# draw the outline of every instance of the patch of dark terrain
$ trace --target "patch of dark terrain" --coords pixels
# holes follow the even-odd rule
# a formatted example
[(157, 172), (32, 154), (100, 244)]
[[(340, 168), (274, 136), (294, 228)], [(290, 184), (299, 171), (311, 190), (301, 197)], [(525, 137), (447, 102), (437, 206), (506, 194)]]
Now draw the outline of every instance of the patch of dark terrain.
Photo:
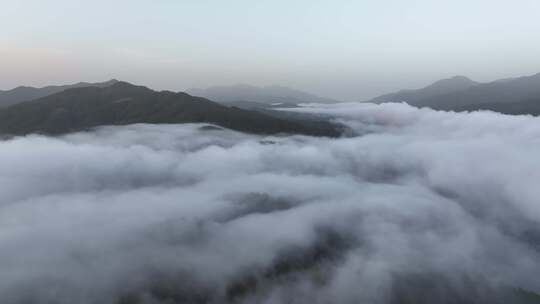
[(289, 111), (283, 109), (279, 110), (271, 109), (258, 109), (257, 111), (263, 114), (274, 117), (280, 119), (284, 119), (288, 121), (292, 121), (309, 127), (313, 129), (322, 131), (325, 129), (333, 127), (337, 129), (341, 135), (347, 137), (352, 136), (356, 136), (356, 132), (351, 128), (345, 125), (334, 120), (334, 117), (328, 115), (318, 114), (304, 113)]
[(249, 193), (240, 193), (226, 197), (225, 199), (233, 203), (234, 208), (224, 213), (217, 216), (216, 221), (220, 223), (226, 223), (248, 215), (259, 214), (265, 214), (288, 210), (305, 203), (288, 197), (278, 197), (265, 193), (251, 192)]
[(199, 130), (204, 131), (221, 131), (225, 129), (216, 126), (210, 125), (204, 125), (206, 126), (202, 126), (198, 128)]
[(149, 282), (144, 286), (132, 291), (127, 291), (114, 303), (121, 304), (166, 303), (174, 304), (187, 303), (201, 304), (214, 303), (233, 303), (252, 302), (252, 297), (265, 297), (275, 288), (286, 285), (299, 279), (308, 277), (315, 284), (322, 286), (330, 282), (329, 270), (333, 264), (338, 263), (343, 259), (348, 250), (354, 242), (347, 237), (333, 230), (321, 227), (317, 232), (317, 240), (309, 247), (294, 246), (281, 251), (276, 257), (272, 264), (264, 268), (255, 267), (247, 269), (229, 282), (223, 282), (222, 286), (217, 286), (203, 282), (197, 281), (188, 271), (171, 275), (155, 274)]
[(262, 145), (274, 145), (278, 142), (271, 140), (261, 140), (258, 142)]
[[(317, 239), (310, 247), (293, 246), (281, 251), (270, 266), (264, 268), (256, 267), (246, 269), (228, 282), (213, 284), (199, 281), (187, 272), (173, 275), (155, 275), (144, 288), (127, 292), (118, 299), (117, 304), (165, 303), (170, 304), (190, 303), (199, 304), (224, 303), (259, 303), (266, 299), (277, 289), (291, 289), (287, 303), (308, 303), (294, 295), (294, 286), (299, 282), (309, 282), (312, 287), (322, 289), (332, 282), (333, 272), (345, 259), (347, 255), (358, 246), (359, 242), (352, 237), (327, 228), (320, 228)], [(540, 304), (540, 295), (524, 289), (494, 285), (486, 278), (460, 274), (439, 273), (419, 270), (419, 272), (396, 272), (391, 274), (390, 290), (383, 290), (375, 303), (398, 304), (430, 304), (434, 303), (451, 304)]]
[(306, 278), (315, 285), (322, 287), (329, 283), (332, 277), (331, 273), (335, 266), (343, 261), (346, 255), (356, 242), (352, 236), (324, 227), (320, 227), (317, 231), (317, 241), (308, 248), (296, 247), (290, 247), (283, 251), (277, 257), (272, 265), (263, 271), (245, 275), (227, 286), (226, 291), (226, 300), (230, 303), (237, 303), (246, 298), (259, 297), (265, 298), (275, 287), (291, 284), (297, 281), (301, 278), (305, 280)]

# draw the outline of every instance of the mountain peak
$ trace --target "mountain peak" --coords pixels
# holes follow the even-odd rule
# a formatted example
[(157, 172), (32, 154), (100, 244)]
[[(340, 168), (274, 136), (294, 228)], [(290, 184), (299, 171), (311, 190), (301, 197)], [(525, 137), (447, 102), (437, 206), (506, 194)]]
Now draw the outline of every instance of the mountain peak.
[(123, 81), (116, 79), (112, 78), (114, 79), (110, 79), (110, 80), (98, 83), (93, 83), (95, 84), (90, 83), (91, 86), (99, 86), (104, 87), (111, 86), (115, 84)]
[(465, 76), (457, 75), (452, 77), (439, 80), (421, 89), (413, 90), (405, 90), (394, 93), (387, 94), (374, 98), (370, 102), (380, 103), (381, 102), (401, 102), (414, 103), (420, 100), (431, 98), (435, 96), (442, 95), (454, 92), (468, 89), (479, 84)]
[(452, 77), (444, 79), (439, 80), (427, 87), (442, 85), (455, 85), (459, 86), (466, 85), (473, 85), (478, 84), (478, 83), (465, 76), (459, 75), (457, 75)]
[(42, 87), (20, 86), (10, 90), (4, 91), (0, 91), (0, 108), (5, 107), (22, 102), (40, 98), (66, 90), (74, 88), (91, 87), (102, 87), (100, 88), (108, 87), (120, 82), (122, 82), (116, 79), (111, 79), (107, 81), (94, 83), (86, 82), (80, 82), (68, 85), (51, 85)]
[(462, 75), (457, 75), (452, 77), (449, 79), (456, 80), (461, 80), (465, 81), (474, 82), (474, 81), (467, 77)]
[(370, 101), (378, 103), (389, 102), (406, 102), (411, 105), (418, 107), (427, 107), (438, 110), (467, 111), (486, 109), (509, 114), (536, 114), (540, 113), (538, 103), (540, 96), (538, 88), (540, 87), (540, 73), (532, 75), (513, 78), (509, 78), (501, 79), (486, 83), (477, 83), (464, 76), (454, 76), (450, 78), (440, 80), (422, 89), (402, 91), (381, 96)]

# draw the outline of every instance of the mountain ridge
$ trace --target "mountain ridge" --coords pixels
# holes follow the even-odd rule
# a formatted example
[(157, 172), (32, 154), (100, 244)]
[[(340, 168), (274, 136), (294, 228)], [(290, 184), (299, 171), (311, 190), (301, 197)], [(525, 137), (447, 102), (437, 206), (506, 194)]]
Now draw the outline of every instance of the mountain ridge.
[(340, 101), (330, 98), (322, 97), (306, 92), (279, 85), (261, 86), (256, 86), (244, 84), (238, 84), (227, 86), (216, 86), (205, 88), (191, 88), (185, 91), (191, 95), (203, 97), (222, 103), (243, 101), (248, 102), (255, 102), (267, 104), (276, 103), (298, 104), (299, 103), (336, 103)]
[(479, 84), (479, 83), (472, 80), (464, 76), (458, 75), (436, 81), (429, 85), (418, 89), (411, 89), (401, 90), (393, 93), (383, 94), (368, 101), (371, 102), (378, 103), (389, 102), (398, 102), (423, 99), (460, 90), (466, 89)]
[[(441, 82), (439, 81), (421, 89), (415, 90), (408, 90), (382, 95), (367, 102), (381, 103), (388, 102), (405, 102), (416, 107), (428, 107), (436, 110), (453, 111), (461, 111), (490, 110), (506, 114), (523, 114), (540, 115), (540, 105), (536, 104), (535, 100), (540, 100), (540, 72), (533, 75), (501, 79), (485, 83), (478, 83), (467, 85), (467, 80), (461, 79), (463, 87), (460, 89), (445, 92), (440, 90), (438, 94), (426, 94), (426, 89), (432, 88)], [(511, 109), (513, 104), (520, 109)], [(438, 90), (430, 90), (434, 92)]]
[(63, 91), (70, 88), (89, 87), (107, 87), (119, 82), (117, 79), (112, 79), (107, 81), (94, 83), (88, 82), (80, 82), (68, 85), (50, 85), (41, 87), (23, 86), (18, 86), (9, 90), (0, 90), (0, 108), (7, 107), (19, 103), (43, 97)]
[(266, 115), (262, 113), (224, 106), (204, 98), (192, 96), (184, 92), (154, 91), (146, 87), (119, 81), (108, 87), (90, 87), (72, 88), (34, 100), (20, 103), (0, 110), (0, 133), (7, 135), (24, 135), (34, 133), (40, 133), (54, 135), (80, 131), (103, 125), (124, 125), (138, 123), (210, 123), (235, 130), (249, 133), (262, 134), (292, 133), (319, 136), (339, 136), (340, 132), (335, 125), (325, 122), (309, 125), (301, 121), (295, 121)]

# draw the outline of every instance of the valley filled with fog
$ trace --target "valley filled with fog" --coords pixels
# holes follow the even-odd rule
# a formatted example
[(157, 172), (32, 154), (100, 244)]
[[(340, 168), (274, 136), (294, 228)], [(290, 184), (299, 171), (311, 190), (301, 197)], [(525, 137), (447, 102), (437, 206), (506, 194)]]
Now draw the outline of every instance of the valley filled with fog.
[(103, 126), (91, 131), (52, 137), (31, 134), (0, 141), (0, 303), (21, 303), (408, 303), (468, 303), (529, 303), (530, 292), (540, 292), (540, 186), (540, 118), (529, 116), (510, 116), (489, 112), (456, 113), (414, 108), (405, 104), (390, 103), (382, 104), (339, 103), (323, 105), (312, 104), (286, 110), (318, 115), (349, 127), (348, 136), (332, 138), (295, 135), (283, 136), (250, 135), (204, 124)]

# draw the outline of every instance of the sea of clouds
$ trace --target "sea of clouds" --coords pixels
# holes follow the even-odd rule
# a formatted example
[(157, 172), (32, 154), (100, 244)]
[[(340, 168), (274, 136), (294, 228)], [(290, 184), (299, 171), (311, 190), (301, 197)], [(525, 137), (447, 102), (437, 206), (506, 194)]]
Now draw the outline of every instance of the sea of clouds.
[(178, 125), (137, 125), (110, 127), (58, 137), (30, 136), (0, 141), (0, 304), (39, 303), (375, 303), (530, 303), (540, 286), (540, 118), (502, 115), (488, 112), (456, 113), (417, 109), (404, 104), (339, 104), (330, 106), (310, 105), (295, 110), (333, 118), (351, 128), (351, 135), (337, 139), (300, 136), (255, 136), (196, 124)]

